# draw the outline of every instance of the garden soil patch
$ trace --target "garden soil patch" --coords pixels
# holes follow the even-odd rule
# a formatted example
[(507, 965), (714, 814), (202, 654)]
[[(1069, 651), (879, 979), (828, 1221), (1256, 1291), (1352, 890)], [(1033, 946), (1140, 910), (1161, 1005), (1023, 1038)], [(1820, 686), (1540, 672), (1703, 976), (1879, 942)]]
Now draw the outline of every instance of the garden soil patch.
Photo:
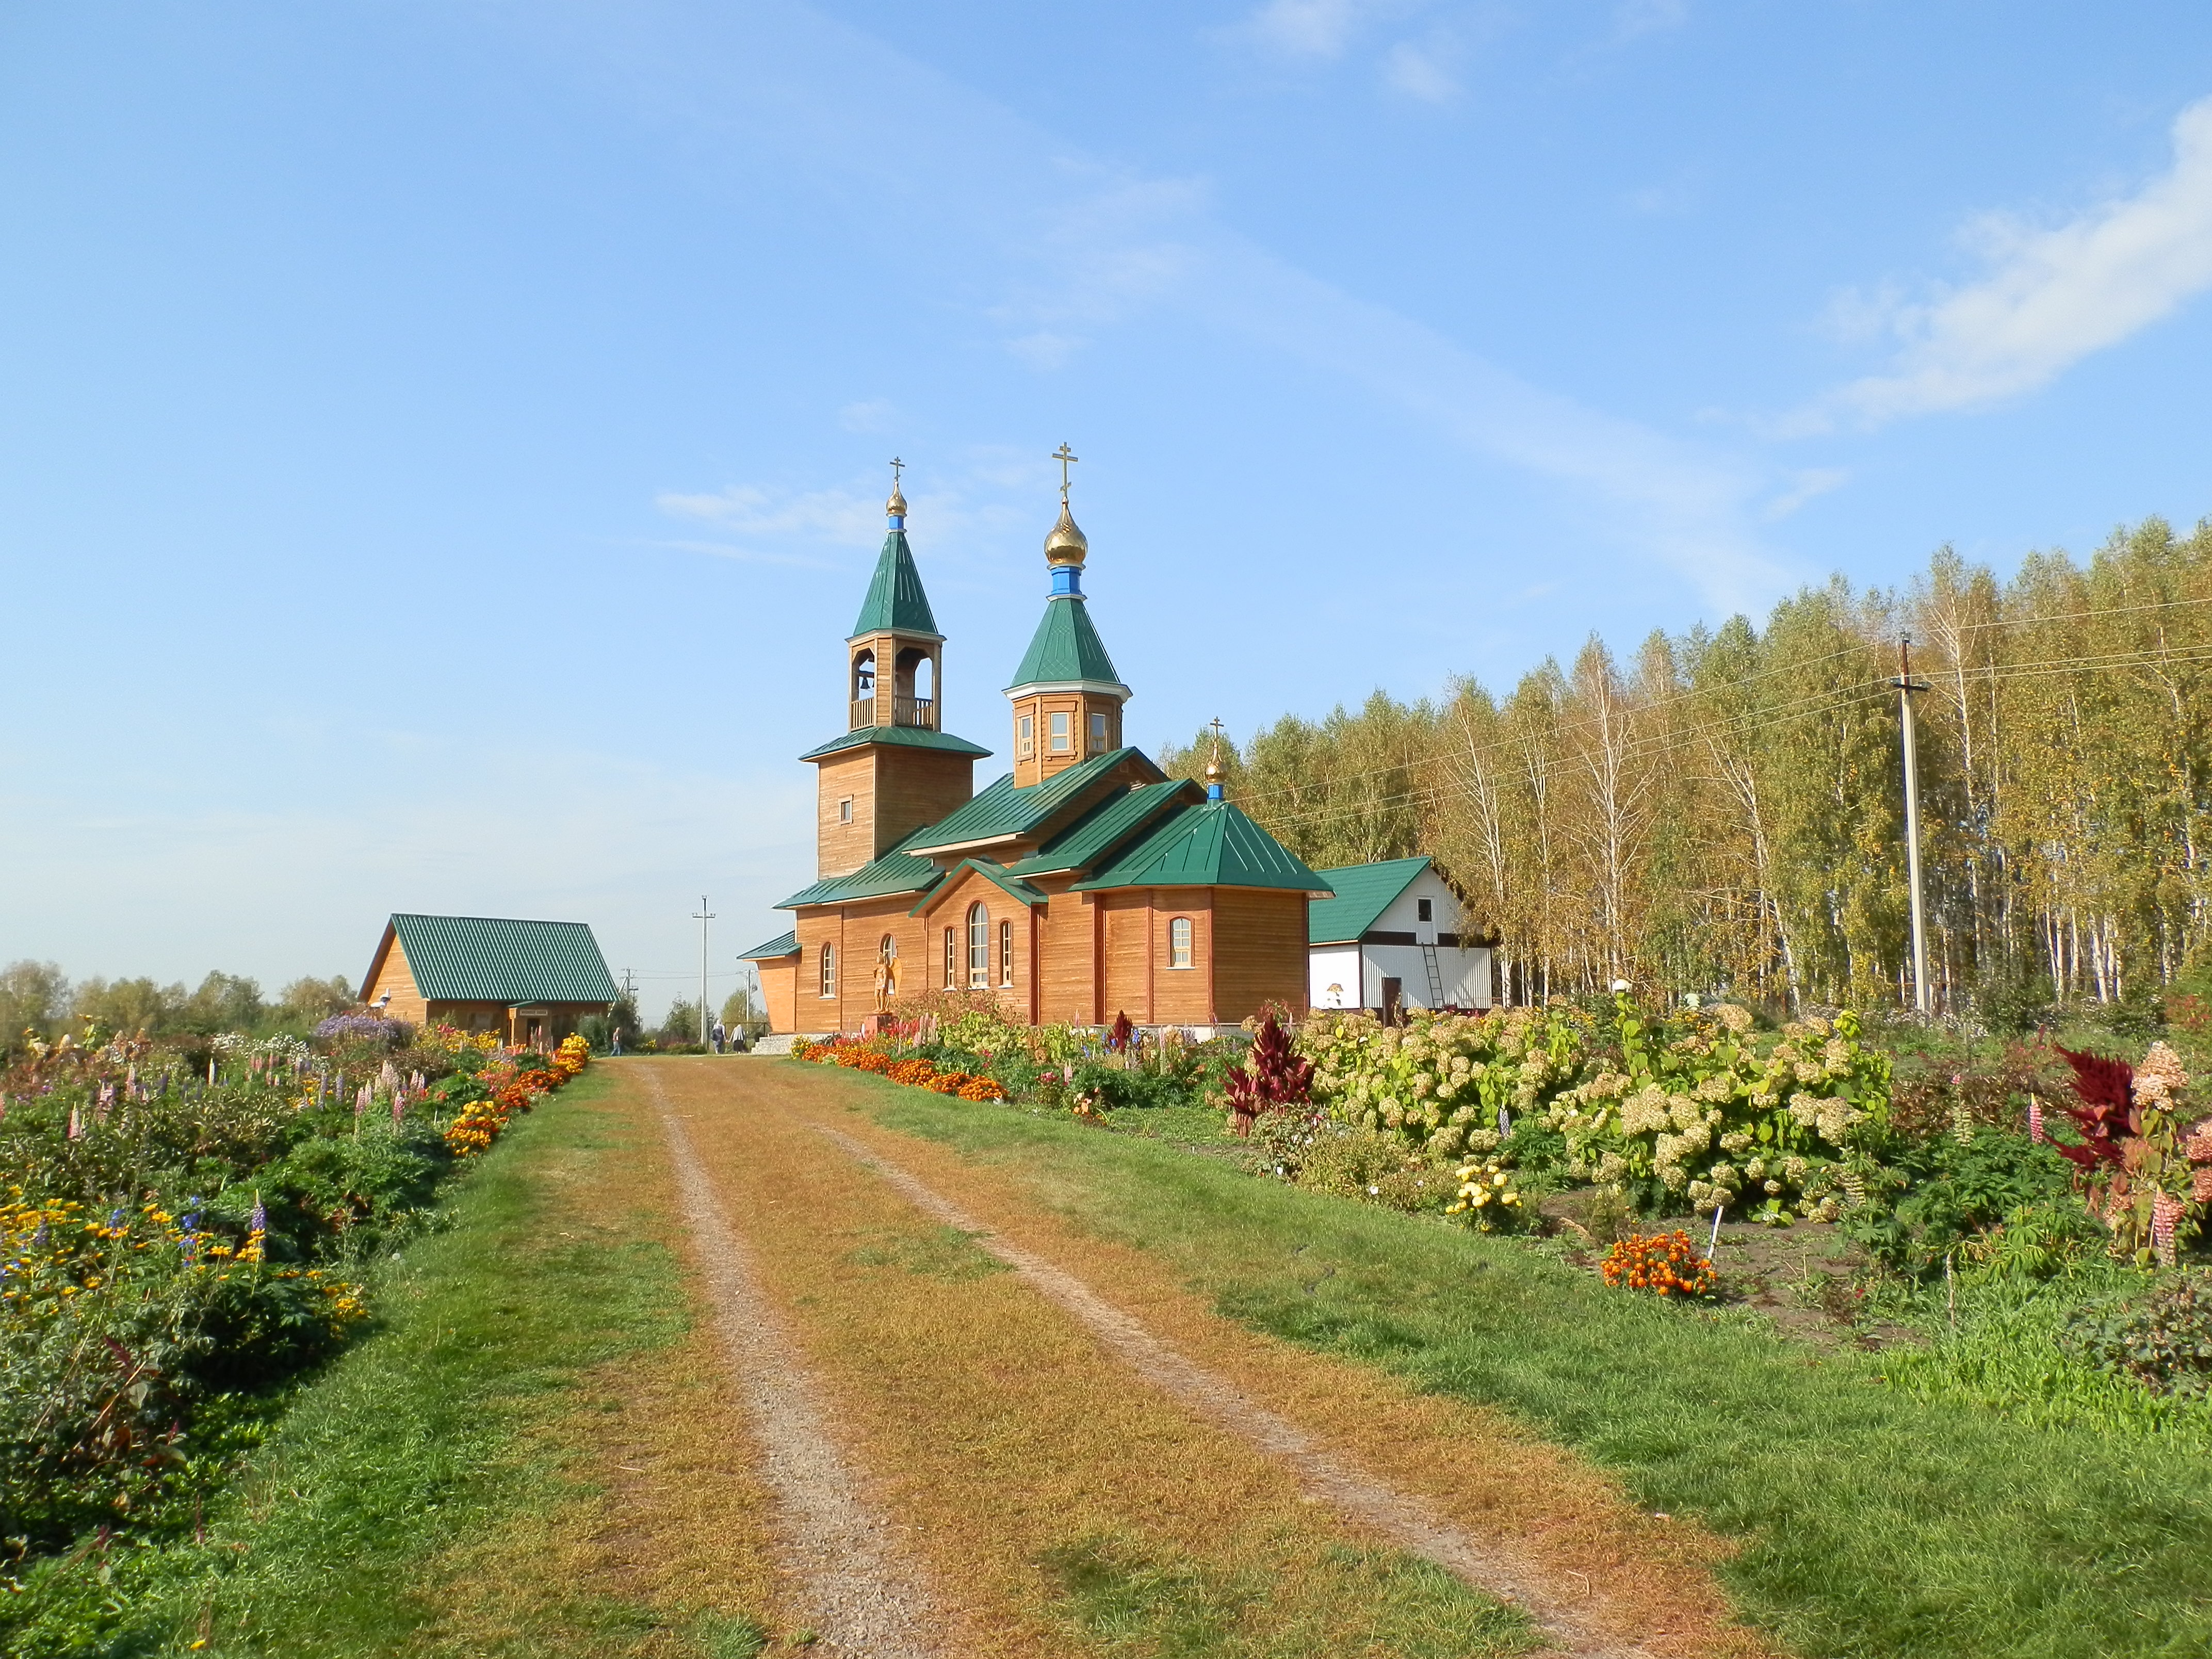
[[(1054, 1214), (1033, 1174), (970, 1163), (938, 1145), (880, 1128), (854, 1110), (872, 1079), (750, 1060), (654, 1065), (707, 1170), (748, 1234), (769, 1297), (780, 1302), (838, 1420), (939, 1586), (957, 1585), (978, 1652), (1066, 1652), (1072, 1617), (1061, 1563), (1086, 1547), (1169, 1563), (1208, 1583), (1265, 1586), (1239, 1615), (1250, 1641), (1191, 1651), (1466, 1654), (1513, 1646), (1510, 1626), (1492, 1625), (1486, 1642), (1433, 1647), (1384, 1637), (1346, 1562), (1426, 1554), (1496, 1589), (1509, 1585), (1572, 1651), (1753, 1656), (1773, 1650), (1735, 1622), (1709, 1569), (1723, 1547), (1698, 1527), (1637, 1513), (1607, 1478), (1488, 1411), (1413, 1391), (1376, 1371), (1297, 1349), (1231, 1325), (1146, 1253), (1078, 1231)], [(905, 1192), (837, 1149), (825, 1127), (908, 1179)], [(989, 1272), (993, 1253), (1024, 1273)]]

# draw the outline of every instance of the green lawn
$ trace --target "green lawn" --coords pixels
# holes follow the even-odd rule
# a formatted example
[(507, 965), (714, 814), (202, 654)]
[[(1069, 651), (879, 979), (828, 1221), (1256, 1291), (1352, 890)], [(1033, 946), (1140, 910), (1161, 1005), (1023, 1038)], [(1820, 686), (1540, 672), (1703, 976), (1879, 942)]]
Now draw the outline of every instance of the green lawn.
[(1046, 1200), (1091, 1231), (1162, 1254), (1233, 1319), (1309, 1346), (1394, 1370), (1427, 1389), (1501, 1407), (1614, 1473), (1649, 1509), (1697, 1516), (1741, 1547), (1722, 1573), (1745, 1615), (1805, 1656), (2196, 1656), (2212, 1651), (2212, 1460), (2185, 1442), (2075, 1426), (2033, 1427), (1974, 1405), (1922, 1399), (1887, 1384), (1875, 1356), (1820, 1356), (1735, 1320), (1613, 1291), (1523, 1247), (1257, 1180), (1173, 1145), (941, 1097), (843, 1073), (855, 1101), (884, 1123), (1025, 1173)]
[[(10, 1659), (63, 1654), (265, 1656), (289, 1659), (467, 1650), (513, 1656), (629, 1652), (666, 1620), (653, 1610), (586, 1594), (556, 1591), (490, 1649), (436, 1634), (447, 1551), (557, 1502), (574, 1486), (532, 1427), (562, 1408), (592, 1366), (677, 1340), (686, 1316), (675, 1263), (661, 1245), (621, 1237), (623, 1217), (586, 1214), (600, 1161), (625, 1154), (627, 1130), (593, 1105), (605, 1079), (589, 1073), (522, 1118), (447, 1199), (446, 1225), (381, 1267), (372, 1284), (379, 1327), (304, 1391), (222, 1510), (210, 1516), (206, 1545), (122, 1562), (106, 1586), (81, 1567), (82, 1594), (50, 1594), (52, 1618), (16, 1636)], [(677, 1650), (733, 1655), (757, 1649), (745, 1632), (702, 1626), (678, 1636)], [(124, 1618), (95, 1638), (84, 1615), (103, 1599)]]

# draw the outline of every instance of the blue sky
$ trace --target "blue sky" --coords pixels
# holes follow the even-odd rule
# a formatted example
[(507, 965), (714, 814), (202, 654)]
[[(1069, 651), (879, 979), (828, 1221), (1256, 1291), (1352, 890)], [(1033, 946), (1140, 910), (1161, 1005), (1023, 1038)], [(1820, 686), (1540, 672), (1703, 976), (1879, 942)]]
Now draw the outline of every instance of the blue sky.
[(718, 996), (736, 950), (779, 930), (774, 901), (811, 878), (810, 771), (791, 757), (840, 728), (841, 646), (879, 538), (887, 458), (906, 458), (913, 538), (948, 644), (949, 726), (1003, 752), (1004, 684), (1040, 609), (1057, 443), (1073, 443), (1094, 614), (1136, 696), (1128, 730), (1148, 746), (1218, 714), (1234, 729), (1471, 673), (1498, 687), (1597, 629), (1618, 645), (1749, 608), (1831, 571), (1893, 583), (1945, 541), (2008, 570), (2031, 548), (2091, 549), (2120, 521), (2212, 513), (2203, 380), (2212, 314), (2212, 12), (2200, 4), (1910, 4), (1883, 0), (1270, 0), (1104, 6), (416, 0), (36, 5), (0, 4), (0, 557), (10, 623), (0, 663), (0, 956), (52, 957), (75, 975), (356, 972), (392, 908), (586, 918), (656, 1007), (696, 981), (698, 894), (713, 896)]

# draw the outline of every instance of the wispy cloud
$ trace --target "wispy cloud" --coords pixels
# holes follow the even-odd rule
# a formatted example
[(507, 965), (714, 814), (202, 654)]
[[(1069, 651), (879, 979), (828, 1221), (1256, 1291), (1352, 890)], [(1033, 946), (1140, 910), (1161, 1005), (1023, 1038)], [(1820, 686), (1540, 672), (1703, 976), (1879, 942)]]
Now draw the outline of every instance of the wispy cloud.
[(1398, 9), (1389, 5), (1387, 0), (1268, 0), (1243, 23), (1241, 33), (1273, 51), (1288, 57), (1328, 59), (1341, 56), (1361, 24), (1379, 11)]
[(890, 430), (899, 413), (890, 400), (884, 398), (852, 402), (843, 406), (839, 412), (839, 423), (847, 431), (857, 434), (874, 434)]
[[(1425, 424), (1470, 456), (1550, 482), (1593, 537), (1669, 568), (1711, 602), (1733, 608), (1762, 603), (1796, 578), (1760, 542), (1757, 504), (1771, 489), (1759, 466), (1708, 444), (1672, 437), (1528, 384), (1443, 333), (1324, 283), (1226, 226), (1204, 180), (1146, 176), (1080, 157), (1057, 137), (931, 68), (802, 4), (753, 7), (740, 51), (720, 56), (638, 48), (634, 88), (641, 106), (728, 134), (748, 152), (769, 145), (849, 199), (895, 187), (939, 234), (950, 283), (999, 298), (977, 307), (1004, 346), (1043, 369), (1149, 316), (1177, 314), (1324, 371)], [(757, 544), (775, 531), (857, 545), (881, 535), (874, 495), (830, 490), (792, 496), (745, 486), (707, 495), (670, 494), (662, 503)], [(1275, 0), (1247, 20), (1310, 57), (1341, 52), (1359, 27), (1415, 9), (1412, 3)], [(895, 109), (867, 90), (886, 83), (902, 88)], [(978, 501), (1001, 499), (977, 484)]]
[(850, 547), (871, 546), (882, 537), (882, 498), (845, 488), (793, 493), (750, 485), (734, 485), (714, 493), (664, 493), (655, 497), (655, 506), (670, 516), (705, 521), (734, 534), (814, 541)]
[(1613, 37), (1616, 41), (1624, 41), (1680, 27), (1688, 20), (1689, 9), (1688, 0), (1621, 0), (1613, 11)]
[(1384, 58), (1384, 82), (1395, 90), (1421, 101), (1441, 105), (1455, 101), (1463, 92), (1452, 67), (1457, 54), (1448, 42), (1436, 39), (1422, 45), (1405, 40), (1393, 46)]
[(1790, 515), (1814, 498), (1834, 490), (1848, 481), (1850, 475), (1846, 470), (1833, 468), (1814, 468), (1799, 471), (1790, 488), (1768, 503), (1761, 516), (1771, 522)]
[(2160, 320), (2212, 285), (2212, 98), (2185, 108), (2173, 124), (2173, 165), (2136, 191), (2055, 227), (2040, 229), (2007, 215), (1982, 216), (1966, 227), (1964, 240), (1989, 268), (1981, 280), (1915, 301), (1893, 290), (1840, 295), (1830, 315), (1839, 332), (1887, 332), (1902, 343), (1889, 370), (1847, 385), (1795, 419), (1793, 430), (1821, 430), (1840, 416), (1873, 424), (1915, 415), (1984, 405), (2035, 390), (2084, 357), (2118, 343)]

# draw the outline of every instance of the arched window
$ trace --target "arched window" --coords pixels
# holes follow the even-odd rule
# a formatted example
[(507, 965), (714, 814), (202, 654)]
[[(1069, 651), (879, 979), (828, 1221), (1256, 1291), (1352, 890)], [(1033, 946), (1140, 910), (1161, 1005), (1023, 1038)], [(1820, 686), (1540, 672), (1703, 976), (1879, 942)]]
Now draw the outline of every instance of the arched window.
[(968, 913), (968, 977), (970, 988), (988, 988), (989, 982), (989, 933), (988, 910), (981, 902), (971, 906)]
[(1013, 930), (1011, 920), (1002, 920), (1000, 926), (1000, 982), (1002, 987), (1011, 988), (1013, 983)]
[(821, 946), (819, 957), (820, 996), (825, 999), (834, 999), (837, 994), (836, 977), (836, 945), (832, 943), (825, 943)]
[(957, 932), (953, 927), (948, 927), (944, 931), (944, 987), (947, 989), (955, 988), (958, 983)]
[(853, 659), (851, 689), (851, 725), (855, 729), (875, 724), (874, 702), (876, 660), (873, 650), (863, 650)]
[(1188, 969), (1194, 966), (1193, 924), (1190, 917), (1178, 916), (1171, 920), (1169, 931), (1169, 967), (1172, 969)]

